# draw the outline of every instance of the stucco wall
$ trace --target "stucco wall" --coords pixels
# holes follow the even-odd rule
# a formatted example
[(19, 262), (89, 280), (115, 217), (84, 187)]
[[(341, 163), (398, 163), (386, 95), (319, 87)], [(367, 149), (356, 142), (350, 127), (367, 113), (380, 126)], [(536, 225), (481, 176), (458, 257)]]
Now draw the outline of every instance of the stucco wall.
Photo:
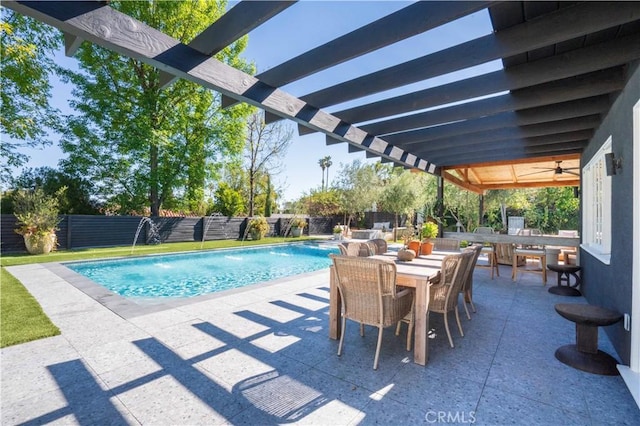
[[(640, 64), (636, 63), (628, 71), (628, 83), (617, 98), (583, 154), (582, 160), (585, 165), (611, 135), (612, 141), (612, 150), (617, 158), (622, 158), (622, 170), (612, 177), (612, 248), (610, 265), (606, 265), (581, 249), (581, 264), (583, 268), (583, 279), (582, 290), (589, 303), (616, 310), (622, 313), (631, 313), (632, 295), (632, 267), (633, 191), (633, 174), (640, 172), (640, 165), (633, 165), (633, 107), (640, 98)], [(614, 345), (622, 363), (628, 365), (630, 358), (630, 332), (624, 331), (623, 322), (604, 328)]]

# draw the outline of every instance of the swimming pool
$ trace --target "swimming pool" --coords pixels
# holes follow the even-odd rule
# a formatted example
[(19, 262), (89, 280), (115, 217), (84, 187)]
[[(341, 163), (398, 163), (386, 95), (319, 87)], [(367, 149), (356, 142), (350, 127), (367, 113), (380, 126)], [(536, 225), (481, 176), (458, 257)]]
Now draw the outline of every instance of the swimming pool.
[(127, 298), (144, 300), (159, 298), (186, 298), (245, 286), (251, 284), (322, 269), (330, 267), (329, 253), (338, 253), (337, 246), (297, 243), (288, 245), (269, 246), (164, 255), (156, 255), (137, 258), (69, 263), (65, 264), (66, 267), (86, 277), (115, 293)]

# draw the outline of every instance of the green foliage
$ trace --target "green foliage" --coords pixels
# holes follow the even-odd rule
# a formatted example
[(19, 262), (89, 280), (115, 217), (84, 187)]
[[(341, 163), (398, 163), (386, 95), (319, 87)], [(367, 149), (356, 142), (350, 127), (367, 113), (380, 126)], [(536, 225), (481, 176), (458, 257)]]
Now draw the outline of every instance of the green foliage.
[(29, 293), (19, 281), (2, 267), (0, 282), (0, 347), (4, 347), (52, 336), (59, 335), (60, 331), (49, 319), (33, 296)]
[(340, 195), (340, 210), (348, 219), (344, 221), (348, 225), (355, 218), (362, 215), (365, 211), (369, 210), (378, 199), (385, 182), (388, 180), (392, 167), (381, 163), (369, 164), (363, 164), (359, 161), (355, 160), (351, 164), (341, 165), (341, 169), (338, 173), (338, 177), (334, 181), (334, 185)]
[(334, 189), (323, 191), (316, 191), (312, 190), (310, 194), (302, 197), (301, 201), (302, 209), (311, 216), (327, 217), (337, 215), (342, 211), (340, 201), (340, 191)]
[(249, 221), (248, 226), (248, 231), (251, 233), (252, 239), (262, 239), (266, 235), (270, 228), (266, 218), (260, 216), (256, 216)]
[[(42, 189), (38, 188), (34, 190), (18, 190), (13, 196), (13, 200), (14, 214), (18, 221), (19, 228), (15, 230), (19, 234), (26, 236), (41, 236), (48, 235), (54, 232), (59, 222), (58, 213), (58, 198), (46, 195)], [(64, 194), (64, 188), (59, 191), (59, 195)]]
[[(194, 83), (179, 78), (165, 90), (160, 87), (159, 70), (138, 60), (124, 57), (90, 43), (83, 43), (76, 54), (81, 72), (64, 71), (63, 79), (75, 85), (73, 106), (77, 114), (69, 118), (61, 146), (68, 155), (67, 165), (95, 182), (98, 197), (106, 200), (111, 210), (120, 213), (135, 212), (150, 204), (152, 215), (157, 215), (162, 207), (189, 209), (201, 214), (205, 207), (205, 184), (217, 177), (222, 164), (240, 155), (243, 146), (245, 118), (252, 108), (243, 104), (228, 109), (221, 108), (221, 95)], [(141, 2), (111, 1), (111, 6), (186, 43), (210, 25), (224, 13), (227, 2)], [(254, 68), (237, 57), (246, 44), (245, 38), (216, 54), (216, 59), (252, 73)]]
[(290, 221), (291, 227), (304, 228), (306, 227), (307, 223), (305, 219), (301, 217), (295, 217)]
[(437, 237), (438, 231), (438, 225), (435, 223), (427, 221), (423, 224), (422, 229), (422, 238), (427, 238), (429, 239)]
[(390, 180), (384, 188), (380, 197), (380, 205), (378, 208), (384, 211), (395, 213), (395, 226), (398, 227), (398, 215), (403, 214), (411, 217), (415, 211), (421, 206), (423, 202), (421, 198), (421, 174), (416, 174), (402, 170), (391, 175)]
[(272, 191), (271, 180), (268, 174), (266, 178), (267, 180), (267, 187), (265, 195), (265, 201), (264, 216), (269, 218), (272, 214), (272, 202), (273, 204), (272, 195)]
[[(20, 176), (15, 179), (13, 185), (17, 189), (30, 189), (41, 188), (46, 195), (55, 196), (59, 202), (59, 214), (86, 214), (91, 215), (100, 214), (99, 206), (96, 200), (92, 199), (93, 187), (92, 183), (78, 175), (61, 170), (53, 169), (49, 167), (42, 167), (34, 169), (28, 169), (23, 171)], [(12, 197), (3, 198), (2, 209), (2, 213), (13, 213), (12, 202)], [(59, 192), (63, 188), (67, 188), (61, 195)]]
[(233, 189), (225, 182), (221, 182), (218, 187), (215, 194), (215, 202), (213, 210), (222, 214), (228, 217), (230, 217), (238, 215), (244, 211), (244, 203), (242, 195), (237, 191)]
[(59, 111), (50, 106), (51, 92), (49, 76), (54, 73), (55, 66), (52, 60), (53, 53), (61, 43), (61, 37), (55, 29), (37, 21), (2, 7), (0, 23), (1, 50), (0, 97), (0, 128), (6, 136), (0, 145), (0, 157), (2, 161), (0, 172), (0, 179), (6, 183), (11, 179), (11, 168), (21, 166), (28, 160), (28, 156), (19, 151), (26, 147), (33, 148), (46, 146), (52, 144), (48, 138), (48, 130), (59, 130)]

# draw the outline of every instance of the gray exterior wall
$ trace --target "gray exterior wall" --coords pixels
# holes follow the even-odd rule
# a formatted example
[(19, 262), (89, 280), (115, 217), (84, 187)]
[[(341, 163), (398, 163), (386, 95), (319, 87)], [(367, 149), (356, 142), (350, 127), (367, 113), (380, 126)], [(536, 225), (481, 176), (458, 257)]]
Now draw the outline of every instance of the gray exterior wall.
[[(582, 290), (585, 297), (591, 304), (613, 309), (622, 313), (631, 313), (632, 305), (632, 264), (633, 248), (632, 244), (633, 214), (633, 175), (640, 172), (640, 165), (633, 165), (633, 107), (640, 98), (640, 67), (637, 63), (629, 69), (629, 77), (627, 85), (614, 102), (607, 116), (583, 153), (582, 161), (585, 165), (611, 135), (612, 139), (612, 150), (617, 158), (622, 158), (622, 170), (612, 177), (612, 241), (610, 265), (604, 264), (584, 250), (580, 253), (583, 279)], [(624, 331), (623, 322), (604, 328), (613, 344), (623, 364), (629, 365), (631, 337), (630, 332)]]

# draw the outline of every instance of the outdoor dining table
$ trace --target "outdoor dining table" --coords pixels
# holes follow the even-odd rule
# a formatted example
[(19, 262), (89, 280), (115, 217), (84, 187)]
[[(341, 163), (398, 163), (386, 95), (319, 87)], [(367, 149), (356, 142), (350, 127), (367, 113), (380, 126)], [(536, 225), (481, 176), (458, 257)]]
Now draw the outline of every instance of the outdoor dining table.
[[(420, 365), (426, 365), (428, 358), (428, 338), (429, 324), (428, 315), (429, 293), (429, 280), (439, 274), (444, 256), (452, 253), (435, 251), (431, 254), (417, 256), (413, 261), (398, 261), (396, 252), (388, 252), (384, 254), (372, 256), (372, 258), (390, 260), (396, 264), (396, 284), (405, 287), (415, 288), (414, 362)], [(330, 299), (329, 322), (329, 337), (333, 339), (339, 339), (341, 334), (341, 319), (342, 303), (338, 289), (333, 266), (330, 269)]]

